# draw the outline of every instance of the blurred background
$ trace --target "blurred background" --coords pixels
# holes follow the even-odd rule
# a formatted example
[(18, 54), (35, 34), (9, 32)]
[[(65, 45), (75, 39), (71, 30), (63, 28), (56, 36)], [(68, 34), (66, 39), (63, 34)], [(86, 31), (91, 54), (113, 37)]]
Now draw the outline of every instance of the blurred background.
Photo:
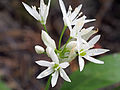
[[(45, 47), (41, 39), (40, 33), (43, 28), (41, 24), (38, 22), (30, 15), (28, 13), (25, 9), (21, 3), (21, 2), (25, 2), (30, 5), (40, 6), (39, 5), (39, 0), (0, 0), (0, 86), (2, 87), (3, 84), (6, 84), (6, 86), (10, 88), (11, 89), (2, 89), (5, 90), (44, 90), (48, 77), (37, 81), (36, 77), (39, 73), (45, 69), (44, 67), (41, 67), (36, 64), (35, 63), (36, 60), (51, 60), (46, 56), (48, 55), (39, 55), (35, 53), (34, 46), (36, 45), (40, 45), (44, 47)], [(102, 36), (96, 47), (103, 48), (107, 48), (111, 50), (108, 54), (119, 52), (120, 52), (120, 21), (120, 0), (64, 0), (66, 6), (68, 9), (68, 5), (72, 5), (73, 9), (79, 5), (79, 4), (83, 4), (82, 10), (81, 11), (89, 18), (87, 19), (91, 19), (95, 18), (97, 22), (90, 23), (85, 25), (85, 27), (88, 27), (92, 25), (95, 26), (95, 29), (99, 28), (99, 30), (98, 34), (101, 34)], [(51, 0), (51, 6), (49, 15), (47, 21), (47, 28), (49, 33), (52, 38), (54, 38), (58, 46), (59, 35), (60, 36), (63, 25), (62, 14), (59, 5), (58, 0)], [(69, 74), (70, 74), (78, 69), (78, 65), (76, 61), (71, 62), (74, 64), (65, 71)], [(59, 90), (60, 86), (63, 81), (60, 77), (56, 87), (55, 88), (51, 88), (51, 90)], [(62, 44), (64, 44), (68, 37), (69, 31), (67, 30), (64, 35), (64, 38)]]

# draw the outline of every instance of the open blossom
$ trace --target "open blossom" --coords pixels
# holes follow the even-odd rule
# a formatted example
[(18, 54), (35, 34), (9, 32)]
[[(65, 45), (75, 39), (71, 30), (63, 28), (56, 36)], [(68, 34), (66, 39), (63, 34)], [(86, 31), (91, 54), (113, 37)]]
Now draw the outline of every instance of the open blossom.
[(44, 61), (45, 60), (36, 61), (37, 64), (41, 66), (48, 67), (47, 69), (40, 73), (37, 77), (37, 79), (40, 79), (45, 77), (51, 74), (52, 74), (52, 77), (51, 82), (53, 88), (56, 84), (58, 79), (58, 77), (60, 72), (60, 76), (65, 80), (69, 82), (71, 82), (71, 81), (63, 69), (68, 67), (69, 65), (69, 63), (67, 62), (59, 63), (59, 60), (56, 54), (52, 48), (48, 47), (46, 48), (48, 48), (48, 52), (46, 53), (49, 53), (50, 57), (52, 60), (52, 62)]
[(109, 51), (108, 49), (89, 49), (91, 48), (95, 47), (94, 46), (100, 38), (100, 35), (98, 35), (91, 39), (88, 43), (88, 44), (83, 43), (81, 37), (80, 33), (78, 33), (77, 44), (77, 51), (79, 56), (78, 60), (79, 59), (80, 72), (81, 71), (82, 71), (84, 67), (84, 59), (82, 58), (86, 58), (85, 59), (94, 63), (100, 64), (104, 64), (104, 62), (96, 59), (91, 56), (94, 56), (99, 55)]
[(44, 0), (40, 0), (40, 7), (38, 8), (39, 10), (39, 12), (37, 11), (36, 6), (33, 6), (31, 7), (23, 2), (22, 3), (27, 11), (28, 11), (30, 15), (31, 15), (37, 20), (41, 22), (41, 24), (46, 24), (46, 21), (48, 16), (50, 5), (51, 0), (48, 1), (48, 5), (45, 5)]
[[(90, 19), (86, 20), (86, 16), (79, 17), (82, 15), (82, 11), (81, 13), (80, 11), (82, 7), (81, 3), (78, 7), (77, 6), (73, 12), (72, 13), (72, 8), (70, 4), (69, 7), (68, 12), (67, 12), (64, 4), (62, 0), (59, 0), (60, 7), (62, 11), (63, 15), (64, 24), (69, 27), (70, 31), (72, 29), (72, 25), (74, 25), (79, 21), (80, 21), (84, 24), (88, 22), (95, 21), (95, 19), (92, 19), (88, 20)], [(83, 19), (84, 17), (84, 21)]]

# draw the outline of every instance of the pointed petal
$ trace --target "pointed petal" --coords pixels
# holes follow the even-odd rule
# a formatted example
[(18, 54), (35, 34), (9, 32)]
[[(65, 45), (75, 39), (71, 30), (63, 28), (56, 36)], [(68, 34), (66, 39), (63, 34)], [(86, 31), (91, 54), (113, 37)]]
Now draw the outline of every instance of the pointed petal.
[(94, 56), (102, 54), (107, 52), (111, 50), (105, 49), (90, 49), (92, 50), (88, 50), (87, 53), (86, 51), (87, 55), (92, 56)]
[(82, 7), (82, 4), (79, 5), (79, 6), (75, 8), (75, 9), (71, 15), (70, 19), (73, 20), (76, 18), (80, 11)]
[(69, 82), (71, 82), (71, 81), (65, 71), (61, 68), (60, 71), (60, 76), (65, 80)]
[(79, 58), (78, 56), (79, 62), (80, 72), (83, 70), (85, 62), (84, 62), (83, 58), (79, 56)]
[(78, 34), (77, 40), (77, 44), (78, 54), (79, 52), (82, 48), (82, 40), (80, 32)]
[(39, 61), (35, 61), (38, 65), (47, 67), (51, 67), (52, 65), (52, 63), (47, 61), (41, 60)]
[(52, 75), (52, 77), (51, 82), (53, 88), (56, 84), (58, 79), (58, 71), (55, 71)]
[(82, 35), (82, 38), (87, 41), (92, 35), (98, 32), (98, 30), (92, 30), (86, 34)]
[(67, 16), (66, 15), (66, 11), (65, 6), (62, 0), (59, 0), (60, 7), (63, 14), (63, 17)]
[(77, 46), (77, 42), (75, 41), (71, 41), (67, 44), (66, 48), (69, 50), (74, 49), (72, 48)]
[(85, 16), (83, 16), (83, 18), (82, 16), (80, 20), (79, 18), (79, 20), (75, 25), (73, 28), (74, 29), (70, 32), (71, 36), (72, 37), (76, 38), (78, 34), (79, 31), (83, 28), (85, 19)]
[(104, 62), (96, 59), (92, 57), (88, 56), (84, 56), (84, 58), (94, 63), (100, 64), (104, 64)]
[(37, 77), (37, 79), (40, 79), (45, 77), (49, 75), (53, 72), (53, 69), (51, 68), (47, 68), (47, 69), (40, 73)]
[(47, 52), (49, 56), (52, 60), (54, 62), (57, 64), (59, 64), (59, 60), (56, 54), (52, 48), (48, 47), (47, 50)]
[(56, 45), (54, 40), (44, 31), (42, 29), (42, 33), (41, 36), (44, 43), (47, 47), (50, 47), (55, 50), (56, 49)]
[(67, 62), (63, 62), (65, 63), (60, 63), (60, 67), (63, 68), (67, 68), (69, 65), (69, 63)]
[(29, 14), (33, 16), (36, 20), (40, 20), (41, 22), (41, 18), (38, 13), (35, 7), (32, 7), (32, 8), (28, 5), (26, 3), (22, 2), (22, 3), (27, 11), (28, 11)]
[(49, 0), (48, 4), (47, 9), (44, 14), (45, 16), (45, 23), (43, 24), (46, 24), (46, 21), (48, 16), (50, 5), (51, 0)]
[(85, 23), (87, 23), (95, 21), (97, 19), (89, 19), (85, 20)]
[(90, 47), (90, 48), (94, 47), (94, 46), (98, 41), (100, 39), (100, 35), (96, 35), (98, 36), (93, 37), (88, 43)]
[(92, 30), (93, 30), (94, 26), (84, 29), (81, 30), (81, 35), (84, 35), (88, 33)]

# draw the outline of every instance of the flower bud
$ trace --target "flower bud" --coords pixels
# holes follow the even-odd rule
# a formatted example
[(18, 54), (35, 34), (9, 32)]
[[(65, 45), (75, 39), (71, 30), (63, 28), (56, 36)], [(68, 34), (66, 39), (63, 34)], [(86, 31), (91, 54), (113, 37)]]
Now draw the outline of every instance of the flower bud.
[(45, 51), (44, 48), (38, 45), (36, 45), (35, 48), (36, 53), (39, 54), (43, 53)]

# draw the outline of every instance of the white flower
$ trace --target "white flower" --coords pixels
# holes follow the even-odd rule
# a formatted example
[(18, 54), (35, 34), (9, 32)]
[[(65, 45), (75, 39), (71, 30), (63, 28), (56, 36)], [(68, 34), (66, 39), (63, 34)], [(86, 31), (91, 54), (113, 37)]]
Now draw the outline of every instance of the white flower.
[[(67, 12), (64, 4), (62, 0), (59, 0), (59, 3), (63, 14), (63, 19), (66, 26), (68, 26), (71, 31), (72, 27), (71, 25), (76, 25), (76, 24), (78, 21), (82, 21), (84, 25), (84, 24), (88, 22), (95, 21), (95, 19), (91, 19), (90, 20), (88, 19), (88, 20), (84, 20), (84, 22), (82, 20), (83, 17), (85, 17), (85, 19), (86, 19), (86, 16), (79, 17), (82, 15), (82, 12), (79, 11), (81, 10), (82, 6), (81, 4), (78, 7), (75, 8), (75, 10), (72, 12), (72, 8), (71, 5), (69, 5), (69, 9), (68, 9), (68, 12)], [(79, 18), (80, 17), (80, 18)]]
[(82, 58), (86, 58), (85, 59), (90, 61), (94, 63), (100, 64), (104, 64), (104, 62), (96, 59), (90, 56), (95, 56), (101, 54), (102, 54), (109, 51), (108, 49), (89, 49), (91, 48), (95, 47), (94, 46), (100, 38), (100, 35), (98, 35), (91, 39), (88, 43), (89, 44), (84, 44), (82, 41), (80, 33), (78, 33), (77, 44), (77, 50), (79, 55), (79, 59), (78, 57), (79, 61), (80, 71), (82, 71), (84, 67), (84, 59)]
[(35, 48), (36, 53), (39, 54), (43, 53), (45, 51), (44, 48), (38, 45), (36, 45)]
[(48, 16), (50, 4), (51, 0), (49, 0), (48, 5), (45, 5), (44, 0), (41, 0), (40, 3), (40, 7), (37, 9), (39, 9), (39, 13), (36, 9), (36, 6), (32, 6), (32, 8), (28, 5), (23, 2), (22, 3), (27, 11), (28, 11), (30, 15), (31, 15), (37, 20), (41, 22), (41, 24), (46, 24), (46, 21)]
[(49, 67), (37, 76), (37, 79), (40, 79), (49, 75), (52, 74), (52, 77), (51, 82), (53, 88), (55, 85), (56, 85), (59, 74), (60, 71), (60, 76), (65, 80), (69, 82), (71, 82), (71, 81), (63, 69), (68, 67), (69, 65), (69, 63), (68, 62), (60, 63), (59, 62), (58, 58), (53, 49), (49, 47), (48, 46), (48, 50), (47, 54), (48, 52), (52, 60), (52, 62), (44, 61), (45, 60), (36, 61), (36, 62), (38, 65), (47, 67)]
[(44, 43), (47, 47), (51, 47), (54, 51), (56, 49), (56, 45), (54, 40), (44, 31), (42, 29), (42, 33), (41, 36)]

